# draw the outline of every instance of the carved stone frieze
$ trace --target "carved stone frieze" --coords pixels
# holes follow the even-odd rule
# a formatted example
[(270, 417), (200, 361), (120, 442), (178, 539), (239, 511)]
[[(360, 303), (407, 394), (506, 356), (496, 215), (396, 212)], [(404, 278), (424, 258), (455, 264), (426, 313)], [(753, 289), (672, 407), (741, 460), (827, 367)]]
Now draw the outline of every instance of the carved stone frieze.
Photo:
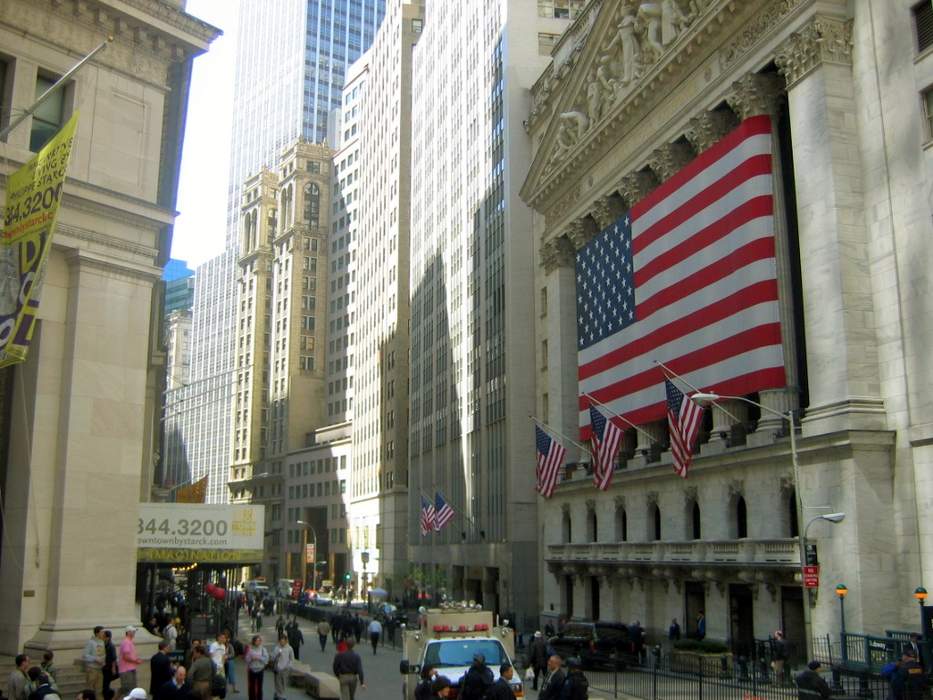
[(600, 198), (593, 203), (591, 213), (601, 231), (618, 219), (625, 212), (619, 201), (621, 198), (614, 196)]
[(741, 120), (754, 116), (766, 114), (773, 117), (777, 114), (778, 108), (784, 97), (784, 86), (780, 76), (770, 73), (764, 74), (748, 74), (734, 82), (726, 100), (730, 107)]
[(670, 143), (661, 146), (653, 151), (649, 159), (649, 167), (661, 182), (667, 180), (693, 159), (695, 155), (690, 147), (682, 143)]
[(731, 479), (728, 483), (728, 493), (730, 498), (736, 498), (744, 495), (744, 481), (740, 479)]
[(546, 242), (542, 247), (540, 253), (542, 264), (546, 273), (548, 273), (560, 267), (572, 267), (575, 262), (575, 252), (574, 247), (570, 240), (565, 236), (558, 236)]
[(587, 499), (586, 502), (586, 510), (589, 512), (594, 512), (596, 508), (596, 503), (595, 499)]
[(585, 218), (573, 220), (569, 225), (566, 235), (572, 243), (575, 249), (579, 250), (584, 246), (598, 233), (595, 224), (592, 220)]
[(728, 133), (738, 124), (734, 114), (726, 110), (715, 110), (713, 111), (704, 111), (691, 119), (684, 135), (693, 147), (697, 154), (704, 152)]
[(792, 34), (774, 58), (779, 71), (786, 77), (788, 90), (818, 66), (824, 63), (852, 65), (852, 21), (817, 15), (813, 20), (799, 31)]
[(624, 509), (625, 507), (625, 496), (619, 495), (614, 497), (614, 504), (617, 509), (621, 508)]
[(650, 491), (646, 493), (646, 501), (649, 506), (653, 505), (657, 505), (658, 501), (659, 495), (657, 491)]
[(720, 64), (723, 70), (727, 70), (757, 44), (763, 36), (779, 26), (784, 19), (788, 15), (804, 2), (804, 0), (771, 0), (760, 11), (756, 12), (750, 21), (720, 53)]
[(650, 193), (658, 184), (657, 178), (651, 172), (645, 171), (638, 171), (625, 175), (619, 182), (618, 189), (627, 206), (631, 207)]

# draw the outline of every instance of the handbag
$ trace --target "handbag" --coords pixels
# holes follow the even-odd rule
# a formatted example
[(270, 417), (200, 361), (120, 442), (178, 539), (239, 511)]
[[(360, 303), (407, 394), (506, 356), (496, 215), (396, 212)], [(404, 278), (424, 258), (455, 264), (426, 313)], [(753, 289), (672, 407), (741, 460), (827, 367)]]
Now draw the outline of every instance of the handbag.
[(526, 670), (523, 678), (527, 681), (533, 681), (535, 676), (534, 670), (530, 665)]
[(210, 686), (211, 696), (220, 698), (222, 700), (226, 697), (227, 685), (226, 677), (218, 673), (215, 667), (211, 680)]

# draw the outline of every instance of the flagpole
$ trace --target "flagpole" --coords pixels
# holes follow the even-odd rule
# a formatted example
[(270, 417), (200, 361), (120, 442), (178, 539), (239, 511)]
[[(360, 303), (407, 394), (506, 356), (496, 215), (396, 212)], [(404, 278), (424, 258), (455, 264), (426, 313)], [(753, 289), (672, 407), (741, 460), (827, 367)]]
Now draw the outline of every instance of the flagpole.
[[(662, 362), (658, 360), (653, 360), (653, 362), (661, 367), (665, 371), (680, 381), (692, 390), (698, 393), (702, 390), (693, 385), (682, 376), (675, 372)], [(743, 421), (729, 411), (719, 403), (715, 402), (712, 402), (722, 411), (736, 423), (743, 423)]]
[(590, 448), (564, 435), (549, 425), (529, 413), (529, 419), (557, 435), (559, 437), (570, 442), (574, 445), (592, 455), (592, 452)]
[(611, 410), (610, 408), (587, 393), (581, 394), (599, 406), (603, 407), (611, 416), (619, 419), (631, 427), (648, 440), (650, 444), (660, 444), (657, 439), (627, 419)]

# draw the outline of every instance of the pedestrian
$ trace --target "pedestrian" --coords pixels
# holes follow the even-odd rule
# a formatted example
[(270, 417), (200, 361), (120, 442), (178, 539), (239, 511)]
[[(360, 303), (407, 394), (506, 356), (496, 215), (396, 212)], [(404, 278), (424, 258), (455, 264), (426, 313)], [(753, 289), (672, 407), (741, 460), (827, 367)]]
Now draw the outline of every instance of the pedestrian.
[(254, 635), (251, 640), (251, 645), (246, 649), (244, 660), (247, 667), (248, 687), (248, 700), (262, 700), (264, 671), (269, 663), (270, 655), (262, 643), (262, 636)]
[(276, 632), (277, 638), (285, 634), (286, 623), (282, 615), (280, 614), (277, 619), (275, 624), (276, 628)]
[(230, 630), (225, 630), (224, 635), (226, 647), (224, 667), (224, 671), (227, 683), (232, 689), (233, 693), (238, 694), (239, 691), (236, 685), (235, 670), (236, 647), (232, 641), (232, 636)]
[(473, 662), (460, 681), (460, 691), (458, 697), (464, 700), (482, 700), (494, 681), (494, 675), (485, 662), (484, 654), (478, 653), (473, 655)]
[(510, 682), (514, 674), (514, 669), (508, 662), (504, 662), (500, 665), (499, 674), (499, 678), (492, 685), (484, 696), (485, 700), (514, 700), (514, 694)]
[(103, 627), (97, 625), (93, 630), (92, 636), (85, 645), (82, 657), (85, 668), (85, 678), (87, 687), (97, 693), (102, 693), (102, 671), (105, 659), (105, 648), (103, 634)]
[(15, 657), (15, 668), (8, 677), (6, 693), (7, 700), (27, 700), (29, 683), (28, 671), (30, 667), (30, 660), (28, 656), (24, 654), (20, 654)]
[(43, 660), (40, 664), (40, 667), (43, 673), (47, 675), (53, 688), (57, 686), (57, 668), (54, 664), (54, 651), (48, 650), (43, 653)]
[(559, 696), (560, 700), (588, 700), (588, 682), (582, 671), (581, 661), (575, 657), (568, 660), (568, 671), (562, 685), (560, 694)]
[(286, 690), (290, 673), (294, 660), (294, 654), (292, 649), (288, 644), (288, 637), (284, 635), (279, 637), (278, 644), (272, 654), (272, 661), (274, 673), (274, 700), (284, 700), (286, 697)]
[(341, 621), (339, 616), (332, 616), (331, 621), (331, 629), (332, 639), (335, 645), (338, 642), (341, 635), (340, 634)]
[(555, 654), (549, 657), (547, 665), (547, 672), (544, 677), (540, 691), (538, 696), (538, 700), (558, 700), (565, 678), (565, 674), (562, 668), (563, 659), (559, 655)]
[(431, 665), (426, 665), (421, 669), (420, 681), (414, 692), (414, 700), (431, 700), (433, 693), (432, 688), (434, 681), (438, 674), (436, 668)]
[(449, 696), (451, 689), (451, 684), (449, 679), (444, 676), (439, 676), (432, 683), (432, 698), (444, 699)]
[(117, 651), (112, 639), (112, 633), (109, 629), (102, 632), (105, 653), (104, 662), (102, 669), (102, 678), (101, 693), (103, 700), (112, 700), (116, 692), (111, 687), (112, 682), (119, 678), (117, 659)]
[(168, 655), (169, 641), (163, 640), (158, 643), (158, 651), (150, 658), (150, 694), (154, 695), (167, 683), (173, 680), (174, 672), (170, 658)]
[[(368, 631), (373, 650), (373, 654), (375, 655), (377, 651), (377, 647), (382, 633), (382, 625), (375, 617), (370, 623), (368, 627)], [(357, 633), (356, 637), (358, 642), (361, 635)], [(363, 622), (358, 618), (360, 626)]]
[(210, 644), (208, 648), (208, 652), (216, 674), (222, 676), (226, 681), (226, 675), (227, 641), (223, 632), (219, 632), (216, 636), (215, 641)]
[(354, 700), (357, 685), (364, 689), (366, 688), (361, 658), (354, 650), (355, 644), (354, 639), (346, 639), (347, 650), (335, 655), (332, 670), (340, 685), (341, 700)]
[(192, 689), (192, 695), (195, 700), (210, 700), (211, 696), (211, 682), (214, 674), (213, 663), (202, 646), (199, 645), (192, 648), (192, 657), (191, 664), (188, 670), (188, 678), (190, 681)]
[(190, 676), (190, 672), (193, 661), (193, 652), (195, 648), (202, 647), (202, 641), (199, 639), (193, 639), (185, 654), (185, 665), (189, 671), (189, 682), (193, 684), (193, 680)]
[(696, 638), (699, 640), (703, 640), (706, 635), (706, 621), (704, 611), (700, 610), (697, 615), (696, 620)]
[(291, 621), (286, 625), (285, 630), (289, 643), (294, 653), (295, 660), (300, 660), (300, 648), (304, 643), (303, 634), (300, 629), (296, 618), (293, 617)]
[[(351, 624), (356, 643), (359, 644), (363, 631), (366, 626), (363, 620), (358, 613), (351, 620)], [(373, 622), (378, 622), (374, 618)], [(380, 625), (380, 635), (381, 633), (381, 623)]]
[(681, 640), (681, 629), (679, 624), (676, 618), (673, 618), (669, 627), (668, 634), (668, 638), (671, 643)]
[(192, 690), (190, 683), (187, 682), (187, 672), (184, 666), (180, 665), (174, 669), (172, 677), (165, 683), (160, 686), (155, 692), (153, 700), (188, 700)]
[(922, 639), (920, 634), (914, 632), (910, 634), (910, 639), (908, 647), (913, 652), (918, 663), (925, 668), (924, 657), (922, 646)]
[(538, 690), (539, 677), (543, 676), (547, 669), (548, 651), (547, 642), (544, 638), (540, 630), (534, 633), (529, 655), (529, 663), (533, 670), (534, 675), (533, 686), (533, 690)]
[(555, 635), (555, 629), (552, 623), (550, 621), (545, 624), (544, 634), (548, 640)]
[(324, 654), (328, 637), (331, 633), (331, 625), (324, 619), (317, 625), (317, 632), (322, 653)]
[(134, 640), (137, 629), (133, 626), (126, 626), (124, 638), (120, 645), (117, 660), (117, 665), (120, 681), (120, 697), (127, 697), (132, 690), (138, 687), (136, 669), (142, 662), (137, 653)]
[(48, 676), (42, 670), (40, 666), (32, 666), (27, 673), (31, 689), (27, 696), (27, 700), (58, 700), (62, 700), (53, 686)]
[(350, 641), (350, 637), (341, 636), (336, 645), (336, 651), (338, 654), (347, 651), (348, 647), (348, 641)]
[(807, 668), (795, 677), (795, 682), (799, 690), (807, 691), (818, 696), (822, 699), (830, 698), (831, 692), (829, 687), (824, 678), (820, 675), (819, 670), (821, 667), (820, 661), (813, 660), (808, 663)]
[(126, 696), (127, 700), (148, 700), (148, 696), (146, 690), (140, 687), (135, 687), (128, 692)]
[(908, 648), (903, 652), (900, 667), (893, 675), (890, 685), (892, 700), (920, 700), (924, 698), (927, 685), (927, 680), (922, 668), (912, 650)]
[(774, 681), (779, 684), (783, 684), (785, 679), (785, 665), (788, 655), (787, 645), (785, 640), (783, 631), (776, 629), (771, 640), (771, 666), (774, 676)]
[(262, 612), (261, 605), (257, 602), (254, 606), (252, 615), (253, 627), (253, 632), (261, 632), (262, 622)]
[(176, 650), (177, 645), (178, 631), (177, 625), (179, 621), (176, 618), (172, 618), (163, 630), (163, 638), (169, 643), (168, 650), (169, 655)]

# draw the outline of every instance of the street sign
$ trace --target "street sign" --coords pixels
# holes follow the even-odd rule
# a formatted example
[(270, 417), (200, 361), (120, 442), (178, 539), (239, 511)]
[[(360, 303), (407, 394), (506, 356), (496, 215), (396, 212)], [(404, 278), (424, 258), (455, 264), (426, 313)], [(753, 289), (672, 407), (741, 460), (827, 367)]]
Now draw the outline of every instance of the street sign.
[(316, 552), (314, 543), (309, 543), (305, 545), (305, 564), (311, 564), (315, 562)]
[(803, 583), (805, 588), (819, 588), (819, 573), (820, 569), (819, 565), (805, 565), (803, 568)]
[(303, 584), (302, 580), (296, 579), (292, 581), (291, 598), (295, 600), (299, 598)]
[(805, 565), (811, 566), (815, 566), (819, 564), (817, 552), (817, 544), (806, 544), (805, 549)]

